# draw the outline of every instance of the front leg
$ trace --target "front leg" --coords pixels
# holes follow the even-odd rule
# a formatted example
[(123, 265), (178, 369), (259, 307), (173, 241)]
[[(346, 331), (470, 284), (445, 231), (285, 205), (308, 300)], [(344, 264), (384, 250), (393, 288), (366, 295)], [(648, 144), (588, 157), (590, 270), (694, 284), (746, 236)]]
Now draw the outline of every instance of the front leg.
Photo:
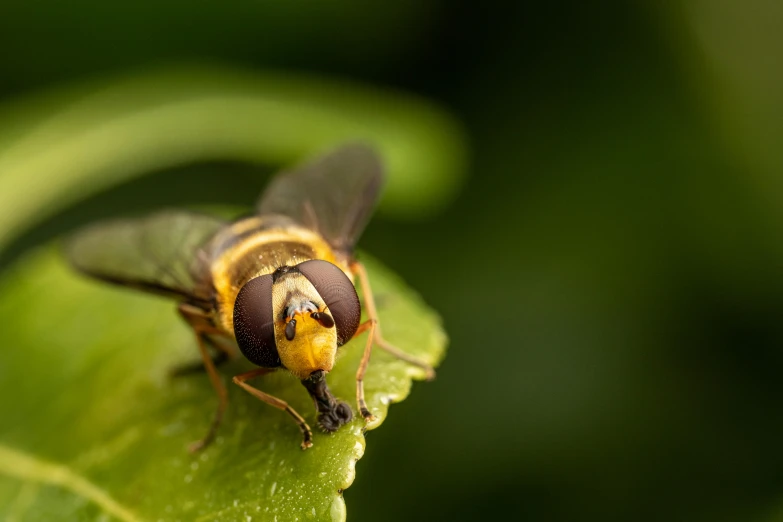
[(273, 370), (263, 368), (259, 368), (233, 377), (233, 382), (258, 399), (274, 407), (287, 412), (294, 420), (302, 433), (303, 439), (300, 447), (304, 450), (312, 447), (312, 431), (301, 415), (283, 400), (268, 394), (246, 383), (247, 380), (266, 374)]
[(371, 413), (367, 407), (365, 399), (363, 383), (364, 377), (369, 362), (374, 335), (373, 335), (377, 322), (374, 318), (369, 320), (361, 324), (354, 335), (354, 338), (366, 331), (370, 330), (362, 357), (356, 375), (356, 385), (357, 403), (360, 413), (365, 420), (369, 422), (375, 420), (375, 416)]
[(363, 379), (370, 359), (372, 344), (376, 344), (382, 349), (402, 360), (424, 369), (426, 380), (432, 380), (435, 376), (434, 368), (426, 361), (406, 353), (385, 340), (382, 336), (373, 294), (365, 268), (360, 262), (355, 261), (350, 264), (350, 270), (359, 281), (369, 318), (366, 322), (361, 324), (354, 335), (355, 337), (369, 329), (368, 340), (356, 375), (357, 391), (357, 401), (360, 412), (367, 422), (376, 419), (367, 407), (364, 395)]

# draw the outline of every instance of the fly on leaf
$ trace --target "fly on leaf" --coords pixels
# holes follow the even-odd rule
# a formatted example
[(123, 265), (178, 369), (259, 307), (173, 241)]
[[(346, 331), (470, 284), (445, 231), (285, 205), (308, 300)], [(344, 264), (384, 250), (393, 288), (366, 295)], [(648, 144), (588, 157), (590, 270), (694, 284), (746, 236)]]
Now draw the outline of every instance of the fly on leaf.
[[(71, 264), (81, 272), (104, 281), (172, 297), (179, 302), (178, 311), (194, 331), (202, 361), (220, 401), (207, 435), (190, 446), (195, 452), (213, 441), (227, 405), (227, 392), (215, 366), (235, 353), (233, 345), (258, 368), (233, 377), (233, 382), (257, 398), (289, 414), (302, 431), (302, 449), (312, 446), (312, 431), (303, 417), (283, 400), (266, 393), (247, 382), (274, 370), (286, 370), (300, 380), (314, 401), (318, 425), (329, 433), (352, 420), (352, 407), (330, 394), (325, 377), (333, 368), (339, 348), (364, 332), (369, 333), (356, 377), (357, 409), (365, 420), (374, 420), (364, 400), (363, 379), (373, 344), (426, 371), (429, 378), (435, 376), (431, 366), (388, 343), (382, 336), (372, 292), (364, 268), (352, 251), (375, 206), (383, 180), (382, 165), (376, 154), (366, 146), (355, 144), (342, 147), (314, 161), (277, 175), (262, 195), (254, 215), (230, 222), (206, 215), (182, 211), (161, 212), (145, 218), (102, 222), (78, 232), (67, 241), (66, 252)], [(354, 284), (361, 286), (368, 319), (361, 323), (361, 305)]]

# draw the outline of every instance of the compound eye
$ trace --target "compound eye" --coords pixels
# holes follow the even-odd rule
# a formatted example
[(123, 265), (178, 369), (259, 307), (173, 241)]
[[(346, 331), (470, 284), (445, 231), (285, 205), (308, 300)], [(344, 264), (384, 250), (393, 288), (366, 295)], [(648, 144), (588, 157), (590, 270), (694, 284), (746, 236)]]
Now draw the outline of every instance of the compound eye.
[(351, 339), (358, 328), (361, 316), (361, 307), (356, 290), (353, 284), (344, 272), (333, 264), (323, 260), (310, 260), (297, 265), (298, 270), (306, 277), (315, 288), (328, 307), (337, 330), (338, 346), (343, 345)]
[(281, 363), (275, 342), (272, 299), (272, 275), (265, 275), (250, 280), (240, 289), (235, 302), (233, 319), (235, 336), (240, 350), (247, 359), (259, 366), (268, 368), (279, 367)]

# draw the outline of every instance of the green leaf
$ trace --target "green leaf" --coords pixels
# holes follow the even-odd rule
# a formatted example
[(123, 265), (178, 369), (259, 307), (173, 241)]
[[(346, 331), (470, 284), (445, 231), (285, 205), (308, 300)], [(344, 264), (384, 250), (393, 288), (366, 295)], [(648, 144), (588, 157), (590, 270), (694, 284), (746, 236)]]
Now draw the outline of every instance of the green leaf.
[(84, 198), (121, 181), (155, 170), (206, 160), (227, 160), (280, 165), (299, 161), (345, 141), (360, 140), (372, 143), (385, 159), (389, 176), (379, 210), (412, 219), (437, 211), (450, 201), (460, 184), (466, 156), (465, 140), (459, 125), (444, 111), (413, 96), (310, 76), (273, 73), (251, 73), (219, 68), (182, 68), (98, 80), (19, 100), (0, 109), (0, 250), (31, 225)]
[[(84, 280), (71, 273), (58, 254), (44, 250), (22, 259), (0, 279), (0, 313), (4, 319), (0, 342), (0, 519), (29, 521), (60, 520), (343, 520), (347, 513), (341, 493), (354, 480), (354, 467), (364, 450), (364, 422), (356, 419), (333, 434), (315, 433), (313, 448), (301, 451), (299, 430), (285, 413), (265, 405), (237, 387), (229, 385), (230, 405), (216, 442), (200, 454), (188, 454), (186, 446), (205, 433), (218, 401), (205, 373), (171, 379), (166, 373), (179, 363), (198, 360), (194, 338), (169, 301)], [(424, 305), (418, 296), (375, 260), (366, 261), (386, 338), (408, 352), (436, 364), (443, 358), (446, 339), (437, 316)], [(365, 381), (368, 403), (378, 419), (370, 428), (376, 428), (386, 416), (388, 405), (406, 398), (413, 379), (421, 379), (424, 372), (375, 349)], [(329, 380), (333, 393), (355, 406), (355, 373), (363, 346), (363, 337), (346, 345)], [(290, 402), (314, 426), (314, 405), (297, 380), (281, 372), (254, 381), (261, 389)], [(245, 361), (233, 361), (220, 370), (225, 379), (250, 367)]]

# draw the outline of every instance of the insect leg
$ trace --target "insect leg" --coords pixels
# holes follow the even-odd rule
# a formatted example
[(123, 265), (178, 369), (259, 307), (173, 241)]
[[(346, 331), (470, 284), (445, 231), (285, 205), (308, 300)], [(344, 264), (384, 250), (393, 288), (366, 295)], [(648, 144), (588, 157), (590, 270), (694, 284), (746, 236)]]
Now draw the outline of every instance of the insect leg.
[[(371, 343), (377, 344), (383, 350), (404, 361), (424, 369), (427, 381), (435, 378), (435, 372), (432, 366), (425, 361), (421, 359), (406, 353), (384, 339), (382, 335), (373, 295), (365, 268), (359, 261), (353, 261), (350, 265), (351, 272), (358, 278), (361, 288), (368, 315), (370, 319), (361, 325), (357, 331), (356, 335), (371, 328), (370, 336), (357, 375), (357, 397), (360, 402), (359, 406), (363, 416), (368, 419), (373, 416), (366, 408), (362, 409), (364, 398), (362, 381), (369, 360)], [(375, 325), (368, 325), (372, 321)]]
[(421, 368), (425, 370), (425, 376), (426, 380), (430, 381), (434, 380), (436, 374), (433, 367), (421, 359), (406, 353), (382, 338), (376, 329), (375, 343), (382, 349), (399, 359)]
[(218, 407), (207, 434), (201, 439), (191, 444), (188, 449), (193, 453), (204, 448), (212, 442), (223, 417), (228, 401), (227, 391), (215, 367), (213, 360), (208, 351), (206, 345), (208, 339), (207, 334), (215, 333), (215, 328), (207, 321), (203, 312), (197, 308), (187, 304), (182, 304), (178, 307), (180, 313), (193, 329), (196, 335), (197, 342), (204, 366), (212, 384), (218, 396)]
[(371, 318), (359, 326), (354, 336), (355, 337), (367, 330), (370, 330), (363, 354), (356, 376), (356, 384), (357, 402), (359, 410), (363, 418), (367, 421), (373, 421), (375, 418), (367, 407), (365, 399), (363, 383), (364, 376), (369, 362), (374, 336), (377, 326), (377, 320)]
[(249, 393), (260, 400), (274, 407), (287, 412), (294, 420), (302, 432), (303, 439), (301, 446), (303, 450), (312, 446), (312, 431), (301, 415), (297, 412), (286, 402), (271, 395), (265, 393), (246, 383), (246, 381), (255, 377), (262, 375), (271, 371), (265, 368), (259, 368), (233, 377), (233, 382), (244, 389)]
[[(234, 354), (230, 349), (211, 337), (205, 335), (204, 340), (212, 349), (214, 353), (211, 357), (213, 363), (216, 368), (231, 359)], [(200, 362), (186, 363), (174, 367), (169, 370), (170, 376), (175, 377), (185, 376), (205, 371), (204, 363)]]

